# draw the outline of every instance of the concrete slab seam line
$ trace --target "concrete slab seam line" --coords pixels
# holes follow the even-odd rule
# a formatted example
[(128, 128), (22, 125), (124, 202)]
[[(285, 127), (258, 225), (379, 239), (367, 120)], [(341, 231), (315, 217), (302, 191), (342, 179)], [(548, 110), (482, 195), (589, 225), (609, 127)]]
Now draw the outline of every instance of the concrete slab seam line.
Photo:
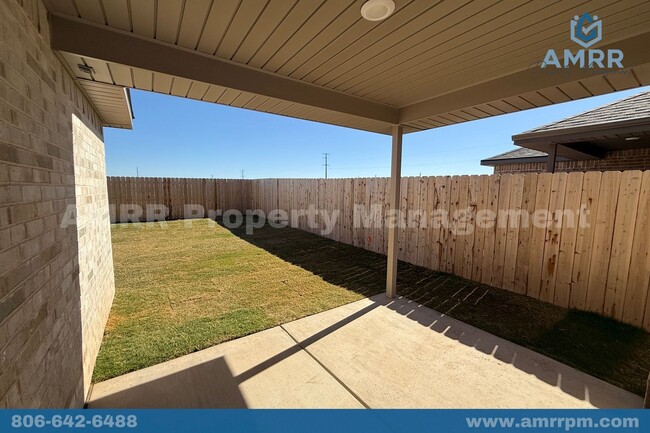
[(296, 339), (293, 336), (282, 324), (280, 327), (289, 337), (319, 365), (332, 377), (347, 391), (362, 405), (367, 409), (370, 409), (370, 406), (364, 402), (358, 394), (357, 394), (339, 378), (319, 360), (305, 347)]

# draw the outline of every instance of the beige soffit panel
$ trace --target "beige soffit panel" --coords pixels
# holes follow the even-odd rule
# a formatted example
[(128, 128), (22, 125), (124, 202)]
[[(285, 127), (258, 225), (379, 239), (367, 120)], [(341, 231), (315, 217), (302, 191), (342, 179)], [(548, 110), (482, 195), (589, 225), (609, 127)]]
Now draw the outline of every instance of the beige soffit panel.
[[(422, 130), (577, 99), (645, 84), (650, 60), (645, 49), (650, 43), (650, 2), (646, 0), (592, 0), (587, 2), (534, 0), (472, 1), (396, 0), (396, 12), (387, 20), (373, 24), (359, 17), (362, 0), (218, 0), (141, 0), (135, 1), (66, 0), (44, 0), (51, 16), (53, 42), (63, 51), (108, 62), (111, 79), (92, 77), (100, 81), (242, 107), (273, 112), (270, 100), (286, 101), (289, 105), (274, 104), (283, 115), (350, 126), (377, 132), (386, 131), (391, 123), (402, 122), (408, 130)], [(604, 39), (595, 47), (624, 49), (626, 73), (606, 75), (596, 69), (576, 70), (569, 74), (542, 77), (535, 65), (550, 47), (560, 51), (573, 45), (568, 36), (568, 20), (588, 10), (603, 19)]]
[(604, 38), (602, 44), (616, 42), (647, 31), (650, 20), (650, 3), (646, 0), (593, 0), (585, 2), (558, 0), (484, 0), (480, 1), (396, 0), (396, 12), (386, 21), (370, 22), (361, 18), (359, 10), (364, 0), (218, 0), (167, 0), (111, 1), (89, 0), (47, 0), (49, 10), (69, 17), (80, 18), (110, 28), (122, 30), (281, 75), (400, 107), (523, 69), (538, 61), (550, 47), (559, 50), (573, 46), (568, 36), (568, 22), (573, 16), (588, 12), (598, 15), (603, 21)]
[(78, 82), (86, 94), (88, 95), (103, 121), (105, 126), (132, 129), (132, 111), (127, 89), (122, 87), (78, 78)]
[[(203, 101), (307, 120), (384, 134), (390, 134), (390, 124), (383, 122), (305, 105), (226, 88), (201, 82), (131, 67), (63, 52), (61, 56), (73, 74), (82, 86), (88, 87), (95, 84), (115, 89), (114, 92), (124, 92), (122, 86), (127, 85), (132, 88)], [(81, 72), (77, 65), (91, 65), (96, 72), (92, 75)], [(125, 118), (131, 115), (125, 104), (120, 113)], [(87, 96), (93, 101), (95, 95), (87, 91)], [(405, 127), (406, 131), (413, 132), (415, 128)], [(97, 105), (102, 106), (102, 100), (100, 96)]]
[(393, 107), (325, 88), (217, 58), (154, 40), (148, 40), (128, 33), (58, 16), (51, 16), (52, 40), (52, 47), (57, 50), (109, 61), (138, 68), (222, 86), (228, 88), (281, 99), (343, 113), (389, 123), (397, 122), (398, 110)]

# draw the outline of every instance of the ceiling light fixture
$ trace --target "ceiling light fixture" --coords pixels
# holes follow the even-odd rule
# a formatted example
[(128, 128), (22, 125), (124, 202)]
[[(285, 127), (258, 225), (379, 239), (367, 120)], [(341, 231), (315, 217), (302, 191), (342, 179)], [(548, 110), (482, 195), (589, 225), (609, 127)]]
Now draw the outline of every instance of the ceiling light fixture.
[(371, 21), (380, 21), (385, 19), (391, 15), (395, 9), (395, 4), (393, 0), (368, 0), (362, 5), (361, 10), (361, 14), (364, 19)]
[(628, 137), (624, 139), (627, 141), (635, 141), (640, 139), (640, 137)]

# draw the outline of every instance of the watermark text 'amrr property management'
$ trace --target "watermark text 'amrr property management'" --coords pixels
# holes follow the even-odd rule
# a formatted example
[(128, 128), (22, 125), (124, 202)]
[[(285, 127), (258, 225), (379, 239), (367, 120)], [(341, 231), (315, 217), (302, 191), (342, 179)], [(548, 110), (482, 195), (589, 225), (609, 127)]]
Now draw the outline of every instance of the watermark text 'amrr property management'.
[[(335, 209), (317, 209), (313, 204), (305, 209), (276, 209), (266, 212), (260, 209), (242, 211), (237, 209), (226, 209), (206, 210), (203, 206), (196, 204), (184, 204), (182, 217), (189, 228), (192, 219), (201, 218), (219, 219), (229, 230), (244, 227), (249, 235), (266, 224), (274, 228), (305, 226), (313, 230), (319, 230), (321, 235), (328, 236), (341, 224), (346, 228), (397, 228), (401, 229), (420, 228), (446, 229), (455, 235), (472, 235), (476, 229), (506, 228), (515, 229), (532, 227), (541, 229), (556, 228), (589, 228), (589, 211), (586, 205), (581, 205), (576, 209), (538, 209), (531, 211), (524, 209), (503, 209), (496, 211), (489, 209), (477, 209), (472, 206), (451, 211), (440, 209), (429, 211), (418, 209), (411, 210), (395, 209), (387, 209), (379, 204), (370, 206), (354, 205), (352, 212)], [(110, 212), (115, 221), (124, 223), (155, 222), (164, 225), (170, 218), (170, 209), (162, 204), (149, 204), (143, 207), (135, 204), (123, 204), (118, 206), (110, 204)], [(76, 208), (70, 205), (62, 221), (62, 227), (76, 223)]]

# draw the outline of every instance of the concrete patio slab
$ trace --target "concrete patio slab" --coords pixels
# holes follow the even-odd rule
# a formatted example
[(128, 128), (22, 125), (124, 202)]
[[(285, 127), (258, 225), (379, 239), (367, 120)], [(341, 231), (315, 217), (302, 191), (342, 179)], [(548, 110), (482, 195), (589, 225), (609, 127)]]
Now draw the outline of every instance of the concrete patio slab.
[(286, 331), (369, 407), (376, 408), (531, 408), (643, 407), (640, 397), (546, 357), (405, 299), (389, 300), (382, 294), (283, 325)]
[(219, 345), (163, 363), (96, 384), (91, 391), (88, 407), (93, 408), (328, 408), (360, 408), (364, 407), (312, 358), (298, 347), (288, 334), (278, 327), (264, 331)]
[(286, 324), (97, 384), (93, 387), (88, 404), (92, 408), (242, 408), (555, 408), (642, 408), (642, 398), (546, 357), (405, 299), (389, 300), (382, 294)]

